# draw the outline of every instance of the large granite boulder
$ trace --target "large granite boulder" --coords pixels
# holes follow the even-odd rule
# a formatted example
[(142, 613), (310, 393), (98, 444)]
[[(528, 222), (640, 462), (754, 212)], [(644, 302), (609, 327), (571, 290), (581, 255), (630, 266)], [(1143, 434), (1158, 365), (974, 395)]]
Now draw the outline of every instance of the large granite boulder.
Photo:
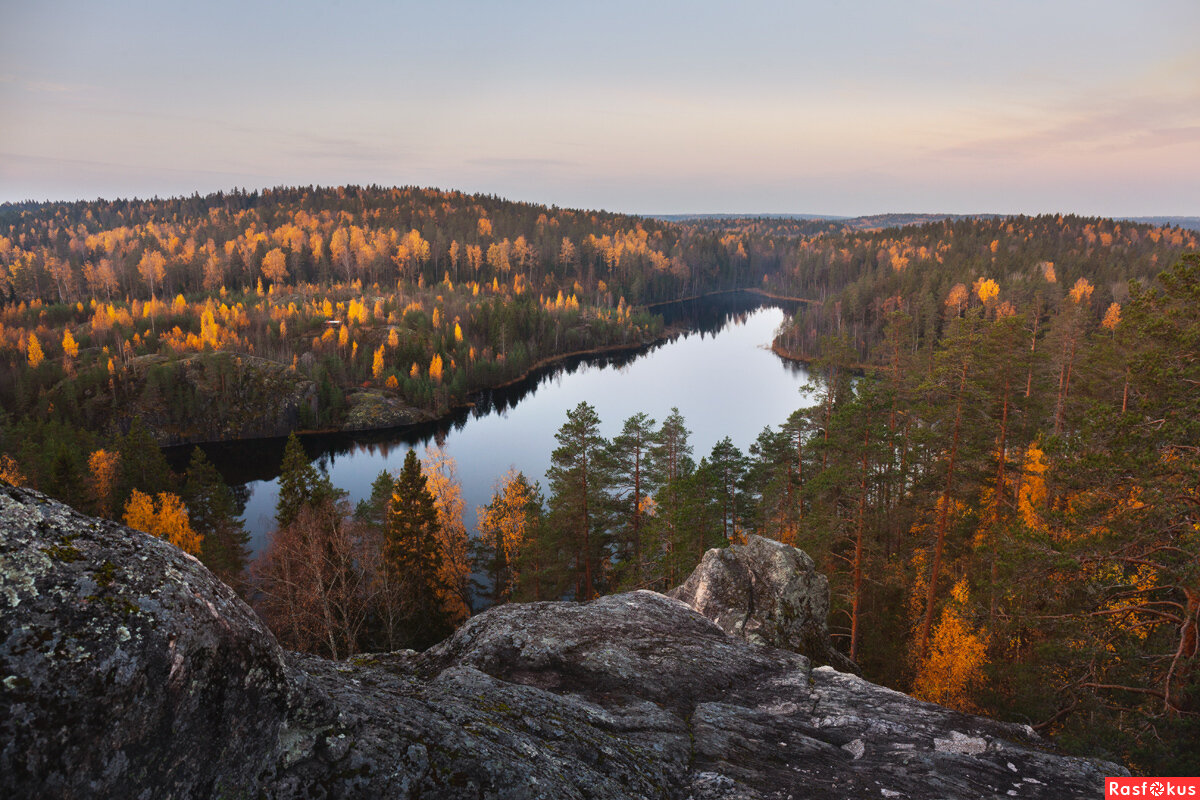
[(681, 602), (650, 592), (616, 595), (585, 604), (539, 603), (498, 607), (467, 622), (452, 637), (429, 651), (366, 655), (342, 663), (281, 651), (253, 613), (194, 560), (164, 543), (111, 523), (88, 519), (36, 493), (0, 486), (0, 797), (556, 798), (1025, 797), (1097, 798), (1104, 774), (1122, 774), (1120, 767), (1061, 755), (1029, 729), (955, 713), (810, 662), (802, 655), (733, 638)]
[(115, 523), (88, 518), (46, 497), (0, 484), (0, 754), (0, 797), (158, 797), (165, 786), (177, 797), (227, 795), (256, 782), (261, 763), (271, 758), (288, 712), (289, 679), (284, 654), (255, 613), (195, 559), (167, 543)]
[(827, 625), (829, 610), (829, 590), (827, 578), (817, 570), (811, 558), (798, 548), (751, 534), (745, 544), (707, 550), (698, 566), (684, 583), (669, 592), (668, 596), (678, 599), (715, 623), (728, 634), (754, 644), (776, 647), (804, 654), (818, 665), (830, 665), (844, 672), (860, 672), (855, 664), (832, 646)]

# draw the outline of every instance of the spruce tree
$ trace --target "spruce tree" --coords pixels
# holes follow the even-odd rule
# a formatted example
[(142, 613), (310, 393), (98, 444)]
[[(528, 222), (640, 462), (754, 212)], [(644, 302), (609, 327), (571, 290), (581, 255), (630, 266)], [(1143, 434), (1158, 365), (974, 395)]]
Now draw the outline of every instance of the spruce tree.
[(193, 451), (187, 471), (183, 498), (189, 513), (189, 520), (193, 529), (204, 537), (200, 557), (203, 563), (225, 582), (237, 588), (242, 584), (244, 573), (249, 557), (248, 547), (249, 535), (238, 518), (233, 495), (214, 466), (197, 446)]
[(327, 475), (316, 469), (310, 461), (296, 435), (292, 432), (287, 440), (279, 478), (279, 490), (276, 508), (276, 519), (278, 527), (282, 528), (291, 524), (305, 505), (316, 507), (326, 500), (336, 499), (340, 493), (334, 489)]
[(612, 470), (612, 481), (616, 494), (614, 501), (614, 515), (619, 522), (618, 569), (622, 576), (621, 583), (634, 587), (641, 587), (648, 577), (644, 533), (647, 521), (646, 507), (659, 482), (650, 456), (656, 436), (654, 429), (655, 421), (643, 412), (626, 419), (621, 433), (612, 440), (608, 455), (608, 462)]
[(408, 645), (417, 648), (427, 647), (437, 642), (452, 630), (439, 600), (447, 589), (441, 585), (442, 561), (444, 557), (439, 544), (437, 510), (415, 451), (409, 450), (402, 468), (395, 480), (387, 521), (383, 547), (383, 562), (402, 588), (397, 598)]
[(121, 454), (122, 482), (115, 506), (121, 508), (134, 488), (148, 494), (175, 491), (174, 477), (157, 443), (138, 417), (135, 417), (127, 434), (120, 439), (118, 447)]

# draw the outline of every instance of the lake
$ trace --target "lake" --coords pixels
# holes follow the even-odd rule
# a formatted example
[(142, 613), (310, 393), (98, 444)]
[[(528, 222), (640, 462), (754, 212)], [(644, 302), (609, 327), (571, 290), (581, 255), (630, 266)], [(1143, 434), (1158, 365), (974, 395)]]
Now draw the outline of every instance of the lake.
[[(556, 434), (569, 411), (585, 400), (596, 408), (606, 438), (618, 434), (625, 419), (641, 410), (660, 423), (675, 405), (685, 417), (696, 461), (727, 435), (744, 452), (765, 426), (779, 426), (795, 409), (813, 403), (803, 390), (809, 378), (803, 366), (779, 358), (769, 348), (775, 332), (786, 316), (781, 304), (744, 293), (732, 293), (655, 308), (670, 324), (688, 331), (642, 351), (603, 356), (579, 357), (530, 377), (518, 385), (483, 393), (474, 405), (437, 424), (358, 435), (314, 435), (302, 439), (307, 453), (329, 474), (335, 487), (348, 491), (352, 505), (369, 495), (371, 483), (381, 470), (399, 471), (409, 447), (422, 456), (427, 445), (438, 443), (456, 460), (465, 503), (465, 521), (469, 532), (475, 529), (476, 508), (489, 502), (495, 483), (513, 466), (544, 485)], [(251, 546), (256, 553), (264, 547), (274, 522), (278, 472), (285, 439), (205, 445), (206, 452), (244, 503), (243, 519), (252, 536)], [(186, 453), (178, 452), (172, 460), (186, 464)]]

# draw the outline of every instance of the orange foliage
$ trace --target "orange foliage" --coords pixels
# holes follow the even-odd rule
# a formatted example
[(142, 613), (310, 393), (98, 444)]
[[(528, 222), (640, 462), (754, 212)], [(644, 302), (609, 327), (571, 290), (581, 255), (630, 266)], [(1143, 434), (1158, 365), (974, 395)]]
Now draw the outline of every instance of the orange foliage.
[(74, 358), (78, 356), (78, 345), (68, 328), (63, 333), (62, 346), (65, 355)]
[(88, 461), (91, 488), (101, 515), (107, 517), (112, 516), (112, 498), (116, 485), (120, 460), (120, 453), (116, 451), (108, 451), (100, 449), (90, 454)]
[(1106, 311), (1101, 323), (1102, 327), (1110, 331), (1114, 331), (1120, 322), (1121, 316), (1121, 308), (1120, 303), (1112, 302)]
[(26, 352), (27, 360), (31, 367), (35, 369), (40, 366), (44, 359), (44, 354), (39, 341), (34, 333), (30, 333), (28, 337), (28, 342)]
[(985, 679), (983, 669), (987, 661), (986, 653), (989, 635), (971, 625), (969, 613), (969, 592), (966, 580), (962, 579), (953, 587), (951, 599), (943, 609), (940, 620), (932, 633), (928, 655), (917, 665), (912, 694), (918, 698), (966, 712), (979, 710), (973, 700), (974, 691), (981, 687)]
[(5, 481), (15, 486), (21, 486), (27, 484), (27, 479), (21, 472), (18, 465), (14, 459), (7, 454), (0, 454), (0, 480)]
[(178, 496), (170, 493), (160, 493), (156, 500), (135, 489), (125, 507), (124, 521), (127, 526), (166, 540), (188, 553), (199, 555), (203, 537), (191, 528), (186, 507)]

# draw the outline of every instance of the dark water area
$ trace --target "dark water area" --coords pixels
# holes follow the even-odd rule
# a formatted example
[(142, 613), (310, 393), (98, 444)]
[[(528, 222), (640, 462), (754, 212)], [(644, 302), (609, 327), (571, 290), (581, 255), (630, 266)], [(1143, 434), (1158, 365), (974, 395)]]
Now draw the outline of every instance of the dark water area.
[[(558, 431), (570, 410), (585, 400), (597, 408), (605, 437), (618, 433), (625, 419), (642, 410), (659, 422), (677, 406), (686, 420), (697, 460), (726, 435), (744, 451), (764, 427), (780, 425), (792, 411), (811, 402), (801, 391), (809, 378), (803, 367), (779, 358), (769, 350), (776, 329), (784, 321), (786, 304), (745, 293), (731, 293), (655, 307), (668, 326), (682, 332), (650, 347), (616, 353), (573, 357), (513, 385), (480, 393), (470, 405), (435, 423), (367, 433), (303, 436), (305, 450), (338, 488), (348, 491), (352, 503), (365, 498), (380, 470), (398, 471), (409, 448), (422, 457), (427, 446), (441, 445), (456, 461), (465, 503), (464, 517), (469, 532), (475, 528), (476, 508), (489, 502), (495, 483), (513, 466), (543, 485)], [(265, 546), (272, 525), (285, 438), (204, 445), (203, 449), (237, 494), (255, 553)], [(175, 448), (166, 453), (176, 469), (184, 469), (191, 448)]]

